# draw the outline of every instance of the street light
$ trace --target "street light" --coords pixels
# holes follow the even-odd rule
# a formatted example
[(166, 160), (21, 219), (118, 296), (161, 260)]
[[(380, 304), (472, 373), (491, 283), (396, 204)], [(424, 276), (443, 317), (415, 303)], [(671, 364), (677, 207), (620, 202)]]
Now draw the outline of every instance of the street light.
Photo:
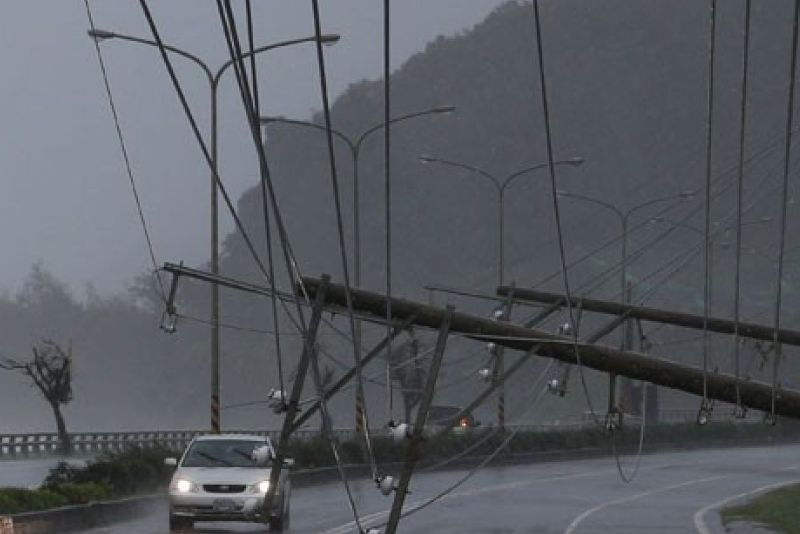
[[(489, 180), (496, 189), (498, 201), (498, 240), (497, 265), (499, 285), (504, 284), (504, 196), (507, 189), (515, 180), (521, 176), (536, 170), (548, 167), (549, 163), (545, 162), (518, 170), (500, 179), (493, 174), (479, 167), (463, 163), (422, 154), (418, 159), (425, 164), (435, 163), (458, 168), (469, 171)], [(555, 165), (568, 165), (577, 167), (584, 163), (584, 159), (580, 156), (554, 162)]]
[[(498, 285), (502, 285), (504, 281), (504, 197), (506, 190), (517, 178), (526, 174), (549, 166), (549, 161), (520, 169), (508, 175), (501, 179), (482, 168), (472, 165), (427, 155), (423, 155), (418, 158), (422, 164), (439, 164), (468, 171), (488, 180), (494, 187), (497, 193), (498, 205), (498, 248), (497, 255)], [(503, 429), (505, 422), (505, 403), (504, 384), (499, 384), (498, 389), (498, 409), (497, 413), (498, 427)], [(498, 377), (504, 372), (504, 362), (502, 349), (498, 349), (495, 353), (495, 367), (493, 376)], [(563, 165), (580, 166), (585, 160), (581, 157), (575, 157), (554, 162), (554, 165)]]
[[(570, 198), (587, 202), (600, 206), (610, 211), (619, 217), (622, 230), (621, 255), (621, 301), (625, 304), (629, 303), (630, 297), (627, 287), (627, 252), (628, 222), (630, 217), (639, 210), (655, 204), (671, 200), (686, 200), (696, 197), (697, 190), (690, 190), (648, 200), (632, 207), (625, 211), (610, 203), (591, 197), (562, 190), (558, 190), (557, 194), (562, 197)], [(621, 347), (623, 351), (629, 346), (628, 339), (631, 332), (629, 321), (624, 321), (621, 331)], [(612, 374), (609, 401), (609, 413), (616, 410), (615, 401), (615, 378)], [(627, 380), (623, 385), (623, 392), (625, 397), (632, 398), (631, 385)]]
[(694, 190), (684, 191), (674, 194), (649, 200), (632, 207), (624, 211), (612, 204), (595, 198), (563, 190), (558, 190), (557, 194), (562, 197), (580, 200), (598, 205), (614, 213), (619, 218), (622, 230), (621, 255), (621, 298), (623, 303), (627, 303), (627, 292), (626, 288), (627, 268), (627, 252), (628, 222), (630, 217), (636, 212), (651, 205), (671, 200), (676, 200), (681, 199), (685, 200), (693, 198), (698, 192)]
[[(226, 60), (215, 72), (196, 55), (170, 45), (164, 45), (164, 49), (189, 60), (202, 69), (209, 82), (211, 102), (211, 131), (210, 156), (212, 168), (211, 179), (211, 269), (213, 274), (219, 274), (219, 239), (218, 208), (216, 176), (218, 175), (218, 153), (217, 126), (218, 88), (221, 77), (234, 63), (234, 59)], [(219, 410), (219, 290), (217, 284), (212, 284), (211, 369), (211, 420), (212, 432), (220, 433)], [(159, 48), (157, 41), (117, 33), (100, 29), (92, 29), (87, 32), (89, 36), (99, 42), (111, 39), (117, 39)], [(313, 36), (268, 44), (244, 53), (237, 59), (244, 59), (266, 51), (302, 43), (317, 41), (317, 37)], [(319, 37), (319, 41), (326, 44), (336, 43), (341, 37), (335, 34), (327, 34)]]
[[(360, 150), (364, 141), (372, 134), (378, 132), (386, 125), (382, 122), (364, 130), (355, 137), (351, 137), (336, 129), (330, 129), (333, 135), (343, 141), (350, 150), (353, 164), (353, 183), (354, 271), (354, 282), (356, 287), (360, 286), (361, 278), (360, 211), (359, 160)], [(428, 115), (447, 114), (455, 111), (455, 106), (438, 106), (433, 108), (398, 116), (390, 119), (389, 123), (393, 124)], [(326, 127), (312, 122), (280, 117), (261, 117), (260, 122), (266, 126), (273, 123), (293, 125), (315, 129), (324, 132), (328, 131)]]
[[(359, 176), (359, 161), (360, 151), (365, 140), (372, 134), (381, 130), (386, 126), (383, 121), (364, 130), (355, 137), (351, 137), (336, 129), (330, 129), (331, 134), (343, 141), (350, 151), (353, 167), (353, 242), (354, 253), (353, 264), (355, 286), (359, 287), (361, 283), (360, 195)], [(449, 114), (455, 111), (455, 106), (445, 105), (397, 116), (389, 120), (389, 125), (429, 115)], [(265, 127), (273, 123), (283, 124), (309, 128), (323, 132), (327, 132), (328, 128), (319, 124), (307, 121), (277, 117), (259, 117), (260, 121)], [(360, 355), (362, 348), (361, 321), (357, 319), (354, 343)], [(364, 413), (364, 408), (357, 405), (364, 399), (357, 399), (356, 414)], [(361, 424), (357, 415), (356, 427)]]

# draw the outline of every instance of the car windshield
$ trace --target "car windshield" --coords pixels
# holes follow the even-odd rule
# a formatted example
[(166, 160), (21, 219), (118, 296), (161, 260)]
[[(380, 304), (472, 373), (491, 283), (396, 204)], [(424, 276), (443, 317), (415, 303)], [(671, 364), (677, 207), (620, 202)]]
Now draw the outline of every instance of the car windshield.
[(195, 442), (188, 451), (182, 463), (182, 467), (261, 467), (253, 458), (253, 449), (267, 445), (264, 441), (224, 440), (206, 440)]

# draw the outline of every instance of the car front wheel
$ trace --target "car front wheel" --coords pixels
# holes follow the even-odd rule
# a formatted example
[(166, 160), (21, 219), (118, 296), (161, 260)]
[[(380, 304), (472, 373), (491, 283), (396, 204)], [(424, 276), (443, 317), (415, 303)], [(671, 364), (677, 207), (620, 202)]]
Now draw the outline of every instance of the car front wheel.
[(288, 530), (290, 526), (290, 488), (288, 484), (284, 491), (281, 514), (277, 517), (271, 517), (269, 520), (270, 531), (275, 532), (284, 532)]

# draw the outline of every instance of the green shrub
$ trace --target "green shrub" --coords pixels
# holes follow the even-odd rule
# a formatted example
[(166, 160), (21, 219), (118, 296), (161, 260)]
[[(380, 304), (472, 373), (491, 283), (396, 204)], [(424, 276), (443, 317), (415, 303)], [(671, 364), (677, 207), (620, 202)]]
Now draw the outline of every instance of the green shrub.
[(111, 489), (104, 484), (92, 483), (59, 483), (32, 490), (20, 488), (0, 488), (0, 514), (14, 514), (31, 511), (50, 509), (70, 505), (86, 504), (90, 502), (108, 499), (111, 495)]
[(133, 448), (122, 452), (106, 453), (82, 467), (76, 467), (62, 462), (51, 470), (43, 485), (46, 488), (56, 488), (71, 484), (78, 485), (94, 484), (94, 488), (104, 488), (112, 496), (124, 496), (161, 490), (166, 487), (172, 474), (172, 469), (164, 464), (164, 458), (175, 455), (175, 452), (164, 448)]
[(63, 495), (47, 489), (42, 489), (32, 490), (20, 488), (2, 488), (0, 491), (0, 514), (14, 514), (23, 512), (55, 508), (70, 504), (67, 498)]
[(112, 490), (108, 485), (101, 483), (63, 483), (44, 488), (65, 497), (70, 504), (87, 504), (91, 502), (106, 500), (112, 497)]

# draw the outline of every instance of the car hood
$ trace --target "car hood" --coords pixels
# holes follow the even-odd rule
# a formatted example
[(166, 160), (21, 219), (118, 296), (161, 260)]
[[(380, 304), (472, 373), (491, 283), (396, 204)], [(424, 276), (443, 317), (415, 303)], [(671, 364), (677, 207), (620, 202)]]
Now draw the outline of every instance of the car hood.
[(253, 484), (270, 479), (271, 468), (249, 468), (227, 467), (181, 467), (174, 472), (173, 481), (180, 478), (188, 480), (196, 484)]

